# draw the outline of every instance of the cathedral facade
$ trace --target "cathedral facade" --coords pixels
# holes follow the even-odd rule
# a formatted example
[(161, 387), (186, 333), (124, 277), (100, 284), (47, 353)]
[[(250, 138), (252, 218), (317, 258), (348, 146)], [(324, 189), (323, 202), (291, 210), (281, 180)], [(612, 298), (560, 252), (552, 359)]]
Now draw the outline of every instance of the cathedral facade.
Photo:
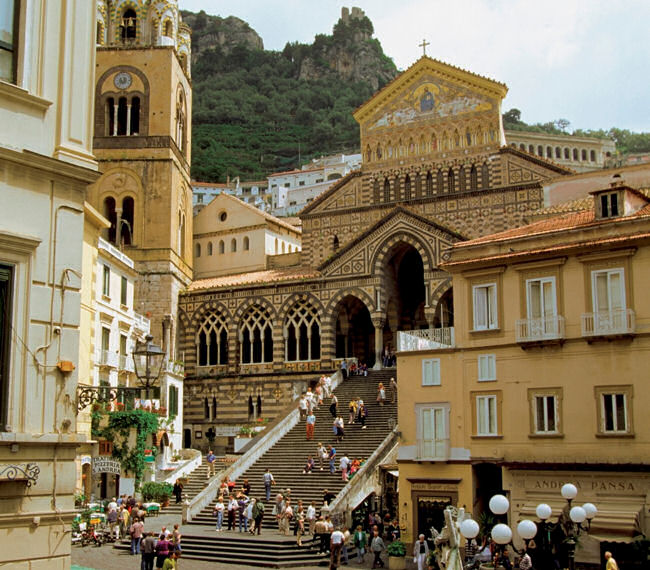
[(279, 262), (262, 271), (194, 281), (179, 299), (179, 348), (186, 362), (185, 445), (202, 446), (193, 436), (212, 425), (220, 435), (235, 435), (237, 426), (261, 416), (276, 416), (320, 371), (332, 371), (344, 359), (353, 359), (380, 368), (382, 352), (396, 350), (397, 331), (453, 326), (451, 280), (439, 266), (446, 251), (453, 243), (519, 225), (543, 204), (542, 181), (570, 172), (564, 167), (506, 146), (501, 121), (501, 102), (507, 91), (505, 85), (424, 56), (357, 110), (354, 115), (361, 128), (362, 169), (347, 176), (301, 211), (302, 249), (293, 264)]

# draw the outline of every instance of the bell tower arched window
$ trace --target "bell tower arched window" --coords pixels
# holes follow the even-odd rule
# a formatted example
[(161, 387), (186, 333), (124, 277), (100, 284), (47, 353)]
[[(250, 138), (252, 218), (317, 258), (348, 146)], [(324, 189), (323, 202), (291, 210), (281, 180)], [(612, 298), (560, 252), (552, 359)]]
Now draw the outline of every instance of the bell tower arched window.
[(186, 153), (186, 109), (185, 96), (181, 87), (179, 88), (176, 109), (176, 142), (179, 149), (184, 156)]
[(228, 361), (228, 333), (226, 320), (222, 314), (218, 312), (211, 312), (205, 318), (198, 331), (196, 340), (197, 348), (197, 362), (199, 366), (225, 365)]
[(390, 196), (390, 183), (388, 178), (385, 178), (384, 183), (384, 202), (390, 202), (391, 197)]
[(178, 234), (177, 241), (179, 250), (179, 255), (184, 258), (185, 252), (185, 232), (186, 234), (185, 225), (185, 216), (183, 212), (179, 210), (178, 230)]
[(118, 98), (110, 97), (106, 98), (106, 110), (105, 123), (107, 127), (107, 136), (123, 136), (138, 135), (140, 130), (140, 117), (141, 111), (140, 98), (137, 96), (123, 96)]
[(270, 310), (258, 305), (253, 305), (244, 316), (241, 323), (239, 335), (240, 349), (240, 360), (242, 364), (272, 362), (273, 358), (272, 320)]
[(404, 181), (404, 197), (405, 201), (410, 201), (411, 199), (411, 180), (409, 175), (407, 174)]
[(133, 245), (134, 215), (134, 199), (131, 197), (125, 197), (122, 202), (122, 209), (120, 221), (120, 243), (124, 245)]
[(447, 182), (448, 192), (452, 194), (455, 190), (455, 175), (452, 167), (448, 171), (447, 178)]
[(478, 175), (477, 170), (475, 165), (472, 165), (470, 172), (470, 189), (473, 190), (477, 190), (478, 188)]
[(104, 203), (104, 217), (111, 223), (110, 228), (107, 229), (105, 235), (109, 242), (115, 244), (116, 242), (117, 220), (116, 205), (115, 198), (109, 196), (105, 198)]
[(307, 361), (320, 359), (320, 319), (317, 311), (307, 300), (297, 302), (288, 313), (284, 328), (285, 348), (285, 361), (289, 362), (294, 361)]
[(430, 171), (427, 172), (426, 181), (426, 195), (431, 197), (434, 193), (433, 182), (433, 177)]
[(122, 43), (134, 43), (137, 36), (137, 15), (134, 9), (129, 8), (123, 14), (120, 29), (120, 34)]
[(459, 191), (464, 192), (466, 189), (466, 172), (464, 166), (461, 166), (458, 173), (459, 185)]

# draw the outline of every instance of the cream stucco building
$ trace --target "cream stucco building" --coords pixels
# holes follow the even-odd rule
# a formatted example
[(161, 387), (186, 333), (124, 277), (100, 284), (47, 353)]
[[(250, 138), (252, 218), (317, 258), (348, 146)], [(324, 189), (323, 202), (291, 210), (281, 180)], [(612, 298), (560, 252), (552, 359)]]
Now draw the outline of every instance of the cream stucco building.
[(590, 203), (560, 216), (543, 219), (533, 224), (455, 244), (442, 267), (452, 275), (454, 328), (399, 332), (399, 422), (402, 438), (399, 455), (400, 518), (408, 540), (432, 526), (441, 527), (441, 510), (448, 504), (463, 506), (475, 516), (486, 510), (490, 496), (504, 492), (510, 499), (509, 521), (514, 527), (521, 518), (534, 518), (537, 503), (549, 503), (557, 516), (564, 504), (559, 492), (563, 483), (574, 482), (579, 490), (578, 501), (595, 503), (600, 511), (592, 524), (591, 537), (581, 537), (577, 559), (596, 563), (600, 557), (599, 541), (624, 540), (648, 531), (650, 426), (643, 418), (650, 402), (646, 384), (650, 342), (650, 298), (645, 294), (650, 265), (650, 201), (646, 194), (615, 179), (611, 185), (594, 186)]
[(0, 390), (0, 540), (3, 563), (13, 568), (68, 568), (70, 564), (70, 523), (74, 512), (75, 450), (85, 437), (77, 435), (76, 396), (79, 360), (80, 297), (86, 187), (98, 178), (97, 164), (92, 153), (94, 65), (94, 6), (89, 2), (36, 2), (32, 0), (7, 0), (0, 11), (0, 154)]

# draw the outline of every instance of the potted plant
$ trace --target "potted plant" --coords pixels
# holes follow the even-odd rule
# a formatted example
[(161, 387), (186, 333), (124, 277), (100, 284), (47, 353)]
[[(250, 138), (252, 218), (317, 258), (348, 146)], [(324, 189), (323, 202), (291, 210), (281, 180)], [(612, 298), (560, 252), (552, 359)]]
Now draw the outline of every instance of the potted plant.
[(406, 562), (405, 558), (406, 554), (406, 546), (401, 540), (395, 540), (388, 545), (387, 549), (389, 565), (389, 570), (404, 570), (406, 567)]

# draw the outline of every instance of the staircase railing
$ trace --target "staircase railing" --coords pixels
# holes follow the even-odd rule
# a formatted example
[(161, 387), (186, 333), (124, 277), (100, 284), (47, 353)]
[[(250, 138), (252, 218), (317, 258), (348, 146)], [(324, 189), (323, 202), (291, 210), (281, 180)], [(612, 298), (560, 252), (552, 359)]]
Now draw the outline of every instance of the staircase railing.
[(190, 456), (189, 458), (184, 460), (176, 469), (170, 472), (158, 472), (156, 480), (160, 482), (174, 483), (178, 479), (190, 473), (202, 464), (202, 454), (200, 451), (193, 449), (183, 449), (181, 454)]
[[(244, 450), (244, 454), (232, 465), (216, 474), (207, 486), (190, 501), (183, 503), (183, 523), (189, 522), (215, 499), (221, 482), (225, 476), (234, 481), (245, 472), (265, 453), (272, 447), (299, 422), (299, 411), (294, 400), (290, 405), (292, 409), (285, 415), (281, 412), (278, 416), (264, 431), (264, 435), (256, 436)], [(332, 381), (332, 390), (341, 383), (341, 373), (337, 372), (331, 375)]]
[[(335, 524), (341, 525), (346, 524), (349, 528), (352, 523), (351, 515), (354, 508), (359, 504), (373, 491), (378, 493), (381, 491), (378, 476), (378, 467), (392, 451), (396, 449), (399, 437), (398, 426), (395, 426), (373, 453), (352, 478), (323, 512), (329, 512), (332, 520)], [(372, 482), (371, 477), (375, 477), (376, 481)], [(369, 490), (370, 485), (374, 486), (373, 490)]]

